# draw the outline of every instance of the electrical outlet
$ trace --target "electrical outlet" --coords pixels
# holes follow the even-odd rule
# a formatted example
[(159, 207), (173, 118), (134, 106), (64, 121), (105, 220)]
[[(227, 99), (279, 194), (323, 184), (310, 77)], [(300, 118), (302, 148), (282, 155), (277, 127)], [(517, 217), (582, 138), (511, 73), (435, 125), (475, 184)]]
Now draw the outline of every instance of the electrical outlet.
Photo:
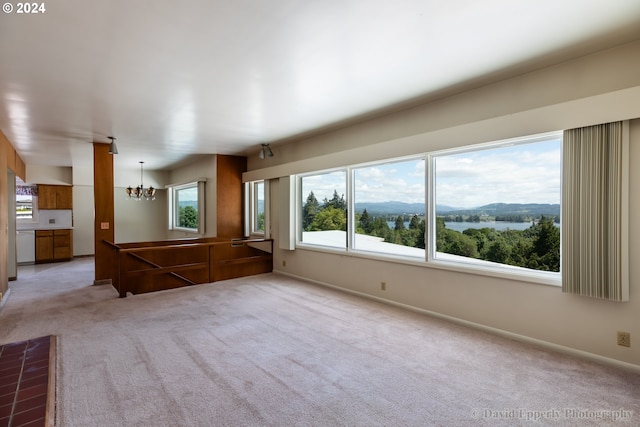
[(630, 334), (631, 333), (627, 332), (618, 331), (617, 334), (617, 344), (620, 346), (630, 347)]
[(381, 290), (384, 291), (386, 290), (386, 282), (381, 282)]

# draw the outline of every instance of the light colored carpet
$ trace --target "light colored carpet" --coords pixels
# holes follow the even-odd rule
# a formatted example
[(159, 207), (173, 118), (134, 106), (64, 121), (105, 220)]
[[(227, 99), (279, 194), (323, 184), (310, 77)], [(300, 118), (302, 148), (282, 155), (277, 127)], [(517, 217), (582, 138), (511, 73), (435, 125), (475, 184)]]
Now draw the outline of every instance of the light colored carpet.
[(640, 376), (462, 327), (447, 322), (275, 274), (263, 275), (119, 299), (111, 286), (93, 286), (93, 259), (85, 258), (66, 263), (20, 267), (18, 281), (11, 283), (11, 294), (0, 315), (0, 344), (51, 334), (58, 336), (58, 361), (57, 426), (393, 426), (560, 425), (640, 425)]

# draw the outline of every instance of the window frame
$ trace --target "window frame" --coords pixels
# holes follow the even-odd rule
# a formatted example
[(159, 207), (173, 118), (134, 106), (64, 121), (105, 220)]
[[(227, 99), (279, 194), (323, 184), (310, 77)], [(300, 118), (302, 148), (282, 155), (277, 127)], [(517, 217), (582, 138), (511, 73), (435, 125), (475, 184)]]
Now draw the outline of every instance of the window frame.
[(39, 221), (38, 195), (31, 195), (31, 209), (32, 213), (30, 217), (22, 217), (18, 216), (17, 208), (19, 203), (17, 200), (18, 195), (16, 195), (16, 222), (19, 224), (37, 224)]
[[(436, 244), (435, 179), (434, 158), (442, 155), (491, 149), (520, 144), (531, 144), (557, 138), (562, 142), (562, 130), (508, 139), (468, 145), (455, 148), (422, 153), (417, 155), (393, 158), (298, 174), (296, 176), (296, 246), (302, 249), (333, 253), (345, 254), (352, 256), (400, 263), (492, 277), (498, 277), (559, 287), (561, 283), (561, 272), (549, 272), (443, 253), (436, 257)], [(424, 159), (425, 165), (425, 253), (423, 258), (396, 254), (358, 249), (353, 248), (355, 228), (354, 170), (379, 165)], [(347, 243), (344, 248), (305, 242), (302, 238), (302, 209), (306, 200), (302, 187), (302, 178), (325, 174), (343, 170), (346, 174), (346, 185), (345, 198), (347, 205)], [(559, 166), (562, 171), (562, 158)]]
[[(181, 184), (175, 184), (167, 186), (168, 190), (169, 230), (178, 231), (188, 233), (203, 235), (205, 231), (206, 214), (205, 209), (205, 179), (199, 179), (199, 180)], [(182, 227), (178, 225), (179, 217), (177, 201), (178, 201), (177, 192), (195, 187), (197, 196), (197, 204), (198, 226), (195, 228)]]
[[(423, 201), (425, 209), (425, 224), (428, 224), (427, 203), (427, 156), (423, 154), (419, 155), (388, 159), (349, 166), (349, 176), (350, 180), (347, 191), (350, 196), (349, 200), (353, 203), (349, 205), (349, 211), (354, 215), (348, 215), (348, 220), (351, 226), (347, 229), (355, 231), (348, 235), (349, 247), (352, 252), (370, 254), (377, 256), (389, 257), (394, 259), (398, 258), (419, 261), (424, 261), (426, 256), (427, 248), (422, 249), (423, 254), (420, 256), (414, 256), (404, 255), (397, 253), (369, 250), (356, 247), (356, 219), (355, 214), (356, 194), (356, 172), (361, 169), (370, 168), (377, 166), (384, 166), (394, 164), (423, 161), (425, 168), (423, 180)], [(424, 238), (426, 243), (426, 225)]]
[[(349, 221), (349, 211), (351, 210), (349, 193), (348, 181), (350, 180), (349, 167), (341, 167), (300, 174), (296, 176), (296, 228), (296, 246), (306, 247), (305, 246), (322, 248), (343, 253), (348, 251), (349, 239), (349, 231), (352, 227)], [(303, 195), (303, 185), (302, 180), (309, 177), (332, 174), (337, 172), (343, 172), (345, 175), (345, 194), (344, 194), (347, 210), (345, 246), (325, 245), (306, 242), (303, 239), (303, 233), (304, 231), (302, 210), (304, 201), (307, 197)]]
[[(270, 188), (269, 181), (265, 180), (250, 181), (245, 183), (245, 236), (256, 235), (265, 238), (269, 238), (270, 234)], [(264, 230), (258, 229), (259, 209), (259, 192), (257, 186), (263, 185), (263, 192)]]
[[(521, 276), (530, 276), (534, 281), (561, 286), (561, 272), (549, 272), (456, 255), (436, 251), (436, 242), (437, 236), (435, 232), (427, 233), (427, 263), (455, 268), (464, 271), (469, 269), (475, 272), (479, 271), (491, 273), (504, 274), (508, 277), (512, 275)], [(468, 153), (519, 145), (535, 144), (556, 139), (560, 140), (560, 152), (562, 153), (563, 136), (562, 131), (551, 132), (502, 140), (431, 152), (427, 154), (428, 163), (427, 167), (428, 173), (427, 195), (428, 225), (427, 230), (436, 230), (436, 222), (437, 218), (435, 210), (437, 194), (435, 190), (436, 180), (435, 159), (440, 156)], [(560, 161), (560, 191), (562, 191), (562, 155)], [(562, 212), (561, 196), (559, 203)], [(562, 240), (562, 228), (560, 234)]]

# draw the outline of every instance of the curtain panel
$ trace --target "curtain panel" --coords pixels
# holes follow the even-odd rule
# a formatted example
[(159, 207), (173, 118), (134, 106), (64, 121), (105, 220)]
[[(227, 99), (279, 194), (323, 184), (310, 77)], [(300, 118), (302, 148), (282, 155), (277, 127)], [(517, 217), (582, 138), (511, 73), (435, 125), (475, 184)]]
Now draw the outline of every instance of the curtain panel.
[(561, 268), (563, 292), (614, 301), (629, 301), (628, 248), (628, 122), (617, 122), (564, 131), (563, 155), (562, 240)]

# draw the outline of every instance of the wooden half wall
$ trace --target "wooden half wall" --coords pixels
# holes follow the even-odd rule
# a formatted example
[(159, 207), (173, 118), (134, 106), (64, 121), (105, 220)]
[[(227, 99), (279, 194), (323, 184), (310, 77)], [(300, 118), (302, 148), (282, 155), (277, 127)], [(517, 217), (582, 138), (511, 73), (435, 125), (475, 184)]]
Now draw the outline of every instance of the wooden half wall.
[[(95, 240), (95, 283), (108, 283), (113, 281), (113, 266), (116, 262), (112, 248), (106, 242), (115, 242), (114, 186), (113, 155), (109, 154), (109, 144), (103, 143), (94, 143), (94, 182), (95, 216), (94, 230)], [(216, 236), (227, 239), (243, 237), (244, 212), (242, 174), (246, 171), (247, 159), (241, 156), (216, 155), (216, 221), (217, 225)]]

